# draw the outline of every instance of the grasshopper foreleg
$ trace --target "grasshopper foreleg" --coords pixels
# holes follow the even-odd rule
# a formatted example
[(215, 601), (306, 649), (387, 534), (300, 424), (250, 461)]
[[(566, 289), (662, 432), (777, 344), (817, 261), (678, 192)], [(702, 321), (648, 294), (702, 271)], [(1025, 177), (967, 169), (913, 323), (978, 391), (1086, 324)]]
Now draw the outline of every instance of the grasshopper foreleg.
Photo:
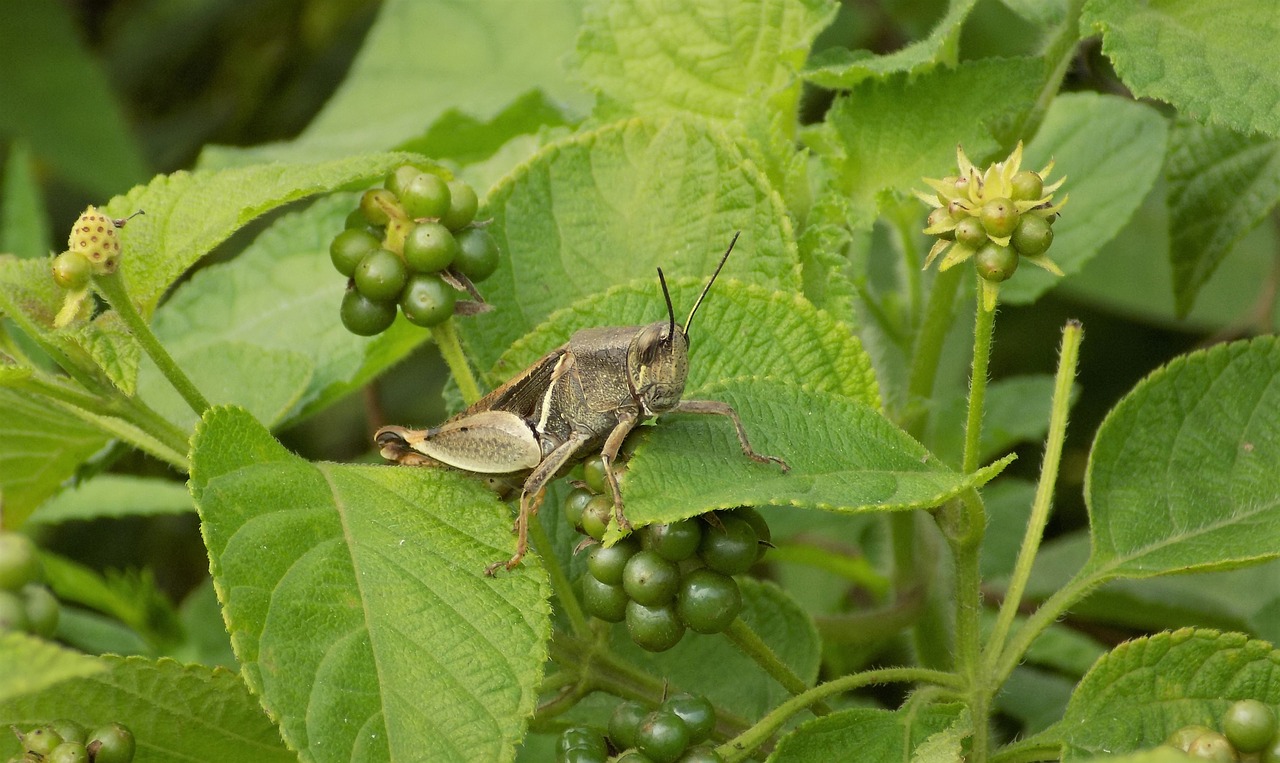
[(683, 400), (669, 412), (678, 413), (707, 414), (725, 416), (732, 421), (743, 453), (750, 458), (761, 463), (767, 463), (771, 462), (779, 464), (785, 474), (791, 468), (783, 459), (758, 453), (751, 446), (744, 427), (736, 410), (731, 406), (723, 402), (710, 400)]
[(602, 448), (602, 456), (606, 480), (610, 487), (614, 504), (614, 519), (620, 530), (629, 531), (632, 527), (623, 512), (623, 501), (614, 467), (618, 453), (623, 443), (638, 421), (638, 414), (635, 410), (623, 409), (618, 412), (618, 422), (606, 439)]

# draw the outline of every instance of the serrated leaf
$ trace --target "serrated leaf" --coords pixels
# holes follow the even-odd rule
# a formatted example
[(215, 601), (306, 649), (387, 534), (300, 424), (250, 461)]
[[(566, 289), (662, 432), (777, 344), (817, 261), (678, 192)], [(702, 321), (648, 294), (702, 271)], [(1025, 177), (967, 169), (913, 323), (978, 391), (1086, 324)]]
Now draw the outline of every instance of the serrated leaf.
[(842, 48), (829, 48), (812, 57), (806, 65), (802, 74), (805, 80), (829, 89), (849, 89), (867, 78), (893, 73), (914, 71), (927, 64), (954, 61), (956, 57), (961, 28), (977, 0), (950, 0), (947, 11), (927, 36), (889, 54), (875, 56), (868, 51), (853, 51)]
[(696, 397), (725, 401), (737, 409), (756, 452), (784, 458), (791, 468), (786, 474), (775, 464), (756, 463), (742, 454), (731, 424), (722, 417), (674, 415), (633, 435), (640, 441), (622, 481), (626, 515), (635, 526), (674, 520), (711, 510), (747, 505), (774, 505), (847, 512), (898, 510), (932, 507), (993, 478), (1012, 458), (1000, 461), (966, 477), (948, 468), (875, 410), (846, 397), (775, 380), (744, 378), (703, 388)]
[(805, 224), (798, 241), (803, 277), (803, 294), (815, 305), (836, 315), (857, 316), (855, 305), (855, 287), (848, 271), (850, 263), (846, 252), (853, 237), (847, 225), (850, 213), (848, 200), (844, 194), (829, 186), (823, 188), (810, 208)]
[(36, 175), (37, 171), (29, 143), (21, 139), (11, 141), (4, 165), (3, 187), (0, 191), (0, 252), (10, 253), (25, 258), (45, 257), (51, 249), (47, 229), (49, 219)]
[(857, 708), (835, 712), (803, 724), (782, 739), (774, 752), (767, 759), (767, 763), (807, 763), (820, 760), (846, 760), (851, 750), (857, 750), (858, 760), (876, 761), (911, 760), (911, 753), (932, 737), (952, 727), (965, 713), (964, 705), (956, 704), (917, 707), (909, 706), (895, 711), (867, 708)]
[(510, 515), (501, 503), (476, 482), (455, 473), (428, 469), (311, 464), (290, 454), (243, 410), (216, 407), (207, 414), (194, 439), (191, 482), (216, 584), (246, 681), (280, 724), (285, 739), (308, 761), (510, 760), (535, 703), (549, 629), (548, 584), (532, 555), (517, 570), (490, 579), (481, 574), (486, 565), (511, 554)]
[(123, 323), (118, 314), (113, 310), (101, 314), (85, 324), (74, 324), (62, 330), (68, 339), (78, 343), (119, 389), (127, 395), (132, 395), (136, 389), (138, 367), (142, 348)]
[[(319, 200), (307, 209), (280, 217), (233, 261), (206, 267), (180, 286), (156, 313), (152, 329), (175, 358), (197, 358), (230, 341), (253, 346), (261, 352), (244, 353), (226, 378), (209, 380), (227, 390), (224, 400), (244, 403), (283, 355), (298, 370), (305, 359), (313, 370), (292, 406), (268, 413), (294, 420), (318, 410), (356, 388), (410, 352), (429, 335), (401, 319), (386, 332), (372, 339), (354, 336), (342, 326), (338, 313), (346, 280), (333, 270), (328, 253), (329, 242), (343, 227), (343, 220), (358, 202), (353, 194), (337, 194)], [(171, 412), (180, 417), (191, 411), (179, 398)], [(280, 384), (278, 403), (297, 391)], [(158, 385), (168, 385), (153, 373), (151, 380)], [(213, 392), (198, 384), (207, 396)]]
[[(1023, 166), (1039, 169), (1052, 160), (1056, 165), (1049, 179), (1066, 178), (1066, 183), (1057, 193), (1057, 200), (1069, 193), (1070, 200), (1053, 226), (1054, 240), (1047, 254), (1068, 276), (1079, 271), (1133, 217), (1160, 174), (1168, 131), (1166, 120), (1152, 108), (1119, 97), (1086, 93), (1071, 93), (1055, 97), (1035, 138), (1026, 147)], [(1000, 300), (1015, 304), (1028, 303), (1063, 280), (1039, 268), (1026, 266), (1001, 287)]]
[(931, 735), (911, 751), (911, 763), (956, 763), (964, 760), (963, 743), (972, 733), (972, 719), (968, 713), (962, 713), (948, 727)]
[(1247, 136), (1223, 127), (1199, 125), (1188, 120), (1178, 120), (1173, 127), (1165, 170), (1169, 186), (1170, 236), (1174, 293), (1178, 314), (1183, 317), (1189, 312), (1200, 290), (1235, 244), (1273, 209), (1280, 198), (1280, 141), (1258, 135)]
[[(682, 690), (705, 696), (717, 706), (746, 718), (758, 719), (790, 696), (777, 682), (723, 638), (706, 638), (690, 632), (672, 649), (658, 654), (643, 651), (632, 642), (621, 624), (614, 629), (614, 645), (616, 650), (650, 674), (667, 677)], [(782, 662), (810, 686), (817, 678), (821, 650), (818, 635), (810, 618), (788, 594), (774, 584), (743, 577), (738, 579), (743, 599), (742, 620), (772, 648)]]
[(1273, 706), (1280, 702), (1280, 653), (1267, 642), (1249, 639), (1246, 635), (1199, 629), (1184, 629), (1126, 642), (1099, 660), (1078, 685), (1062, 721), (1036, 738), (1063, 743), (1063, 760), (1078, 760), (1105, 753), (1121, 753), (1153, 748), (1179, 727), (1195, 724), (1216, 727), (1227, 708), (1238, 699), (1253, 698)]
[(104, 474), (66, 490), (42, 504), (28, 519), (29, 523), (50, 525), (68, 521), (111, 517), (167, 515), (189, 512), (194, 509), (189, 493), (183, 484), (169, 480), (114, 474)]
[(796, 73), (803, 65), (815, 36), (834, 19), (837, 6), (829, 0), (743, 0), (728, 4), (707, 0), (606, 0), (586, 4), (574, 62), (590, 88), (632, 114), (695, 114), (728, 122), (748, 110), (781, 106), (789, 120), (800, 88)]
[(1032, 109), (1045, 73), (1042, 60), (1025, 59), (967, 61), (954, 68), (939, 68), (914, 76), (899, 74), (862, 82), (836, 101), (825, 117), (839, 146), (836, 156), (829, 156), (840, 184), (852, 196), (852, 224), (861, 227), (870, 226), (876, 215), (876, 195), (886, 189), (904, 191), (919, 186), (921, 176), (942, 177), (954, 163), (957, 142), (973, 157), (988, 156), (1001, 147), (999, 136), (1004, 123)]
[(109, 439), (94, 428), (50, 405), (47, 400), (0, 387), (0, 491), (3, 495), (3, 527), (13, 529), (19, 528), (40, 503), (56, 492), (63, 481), (74, 473), (79, 464), (104, 446)]
[(1199, 122), (1220, 124), (1246, 133), (1259, 131), (1280, 137), (1280, 54), (1273, 42), (1280, 36), (1280, 20), (1270, 3), (1253, 0), (1225, 0), (1211, 4), (1188, 3), (1177, 0), (1152, 0), (1138, 4), (1127, 0), (1090, 0), (1084, 7), (1080, 21), (1082, 34), (1102, 33), (1102, 50), (1112, 60), (1118, 74), (1135, 96), (1164, 100)]
[(1229, 568), (1280, 556), (1280, 431), (1280, 339), (1267, 337), (1225, 344), (1178, 358), (1145, 379), (1118, 404), (1099, 428), (1090, 457), (1086, 491), (1093, 537), (1092, 553), (1085, 572), (1105, 578), (1146, 577), (1201, 568)]
[[(879, 407), (879, 395), (871, 363), (851, 329), (797, 295), (731, 281), (717, 281), (691, 327), (690, 365), (686, 397), (717, 380), (749, 375), (766, 375), (790, 379), (813, 388), (842, 394), (872, 407)], [(664, 319), (665, 307), (656, 284), (626, 284), (581, 301), (552, 315), (546, 322), (511, 346), (488, 375), (494, 385), (511, 377), (550, 350), (568, 341), (574, 331), (592, 326), (641, 325)], [(685, 279), (667, 282), (677, 311), (693, 304), (706, 282)]]
[(289, 143), (275, 144), (244, 150), (221, 147), (204, 152), (202, 165), (224, 165), (276, 159), (319, 160), (392, 147), (413, 138), (445, 112), (453, 108), (485, 121), (502, 110), (514, 99), (534, 87), (543, 89), (553, 100), (583, 113), (590, 107), (590, 98), (567, 80), (561, 58), (572, 48), (581, 17), (583, 0), (539, 0), (536, 13), (515, 13), (509, 0), (470, 0), (464, 3), (425, 3), (418, 0), (389, 0), (383, 4), (341, 86), (299, 138)]
[(489, 119), (481, 119), (472, 114), (456, 108), (449, 109), (434, 120), (424, 134), (402, 144), (399, 148), (439, 160), (449, 160), (465, 166), (489, 159), (505, 145), (518, 136), (535, 134), (547, 128), (564, 127), (571, 125), (571, 119), (562, 105), (552, 101), (542, 89), (534, 89), (516, 98)]
[[(33, 694), (68, 679), (89, 676), (106, 669), (104, 665), (97, 659), (30, 635), (14, 631), (0, 632), (0, 704), (25, 695)], [(13, 738), (6, 734), (0, 734), (0, 738)]]
[(746, 281), (780, 289), (799, 290), (800, 282), (798, 255), (786, 209), (766, 178), (722, 135), (706, 125), (679, 120), (629, 120), (581, 133), (546, 148), (492, 191), (487, 205), (494, 219), (492, 233), (503, 255), (497, 271), (479, 287), (495, 310), (463, 323), (460, 328), (479, 368), (489, 368), (513, 341), (532, 330), (554, 311), (615, 284), (655, 278), (655, 268), (661, 266), (668, 277), (695, 276), (705, 281), (736, 232), (742, 231), (727, 274)]
[[(91, 728), (114, 722), (122, 723), (134, 733), (139, 760), (155, 763), (244, 763), (289, 763), (298, 757), (283, 746), (277, 730), (233, 672), (201, 666), (185, 666), (167, 658), (156, 661), (138, 657), (105, 656), (94, 660), (107, 670), (85, 678), (73, 678), (35, 694), (0, 703), (0, 724), (27, 728), (57, 717), (72, 718)], [(18, 751), (15, 739), (7, 734), (0, 755)]]
[(160, 298), (182, 274), (208, 252), (254, 218), (279, 206), (317, 194), (382, 178), (390, 170), (418, 157), (412, 154), (386, 153), (345, 158), (317, 164), (268, 164), (221, 170), (183, 171), (153, 178), (150, 183), (113, 198), (104, 209), (109, 216), (124, 218), (142, 209), (146, 214), (132, 219), (120, 232), (122, 250), (121, 267), (132, 298), (144, 315), (150, 315)]

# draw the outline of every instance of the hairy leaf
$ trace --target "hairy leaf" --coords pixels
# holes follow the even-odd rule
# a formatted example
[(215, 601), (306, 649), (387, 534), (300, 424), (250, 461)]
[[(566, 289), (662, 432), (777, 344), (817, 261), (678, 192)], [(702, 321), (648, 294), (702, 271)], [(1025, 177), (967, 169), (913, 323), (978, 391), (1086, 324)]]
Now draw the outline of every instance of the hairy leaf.
[(933, 737), (960, 723), (966, 714), (961, 704), (910, 706), (894, 711), (869, 708), (857, 708), (839, 711), (805, 723), (783, 738), (774, 752), (768, 759), (768, 763), (805, 763), (809, 761), (846, 759), (852, 749), (857, 751), (858, 759), (870, 761), (911, 760), (914, 752)]
[[(45, 640), (21, 632), (7, 631), (0, 634), (0, 706), (16, 698), (37, 693), (64, 680), (89, 676), (106, 669), (104, 665), (95, 658), (65, 648)], [(0, 734), (6, 745), (14, 738), (7, 734)]]

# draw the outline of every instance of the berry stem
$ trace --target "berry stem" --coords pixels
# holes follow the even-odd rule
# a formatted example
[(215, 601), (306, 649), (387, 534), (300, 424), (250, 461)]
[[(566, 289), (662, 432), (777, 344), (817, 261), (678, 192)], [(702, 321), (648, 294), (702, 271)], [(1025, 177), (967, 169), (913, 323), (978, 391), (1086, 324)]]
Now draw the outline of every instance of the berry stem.
[(471, 405), (481, 398), (481, 392), (461, 346), (454, 320), (450, 318), (442, 323), (430, 329), (433, 338), (454, 379), (458, 386), (466, 405)]
[(534, 549), (542, 560), (555, 595), (569, 621), (571, 629), (576, 636), (585, 638), (590, 636), (591, 630), (574, 590), (557, 556), (540, 518), (534, 517), (529, 523), (529, 537)]
[(95, 276), (94, 282), (106, 300), (115, 310), (159, 370), (199, 417), (211, 406), (208, 402), (164, 348), (130, 300), (121, 272), (117, 271), (113, 273)]
[(1031, 573), (1033, 564), (1048, 521), (1067, 428), (1071, 389), (1075, 376), (1083, 330), (1080, 322), (1069, 320), (1062, 332), (1062, 339), (1044, 458), (1030, 517), (1010, 581), (993, 630), (988, 640), (987, 668), (992, 670), (1000, 658), (1003, 646), (1011, 628)]
[[(738, 616), (723, 633), (728, 640), (745, 655), (754, 661), (768, 674), (793, 695), (801, 695), (810, 690), (808, 684), (780, 659), (772, 649), (742, 618)], [(831, 711), (823, 702), (815, 707), (815, 714), (822, 715)]]

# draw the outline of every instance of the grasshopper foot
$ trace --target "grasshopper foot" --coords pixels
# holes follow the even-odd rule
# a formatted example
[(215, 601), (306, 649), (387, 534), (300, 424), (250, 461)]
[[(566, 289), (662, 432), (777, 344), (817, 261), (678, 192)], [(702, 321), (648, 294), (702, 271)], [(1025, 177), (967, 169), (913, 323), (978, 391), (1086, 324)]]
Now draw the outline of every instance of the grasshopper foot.
[(753, 452), (747, 453), (750, 458), (759, 463), (775, 463), (780, 466), (784, 474), (790, 472), (790, 466), (786, 461), (780, 458), (761, 454)]

